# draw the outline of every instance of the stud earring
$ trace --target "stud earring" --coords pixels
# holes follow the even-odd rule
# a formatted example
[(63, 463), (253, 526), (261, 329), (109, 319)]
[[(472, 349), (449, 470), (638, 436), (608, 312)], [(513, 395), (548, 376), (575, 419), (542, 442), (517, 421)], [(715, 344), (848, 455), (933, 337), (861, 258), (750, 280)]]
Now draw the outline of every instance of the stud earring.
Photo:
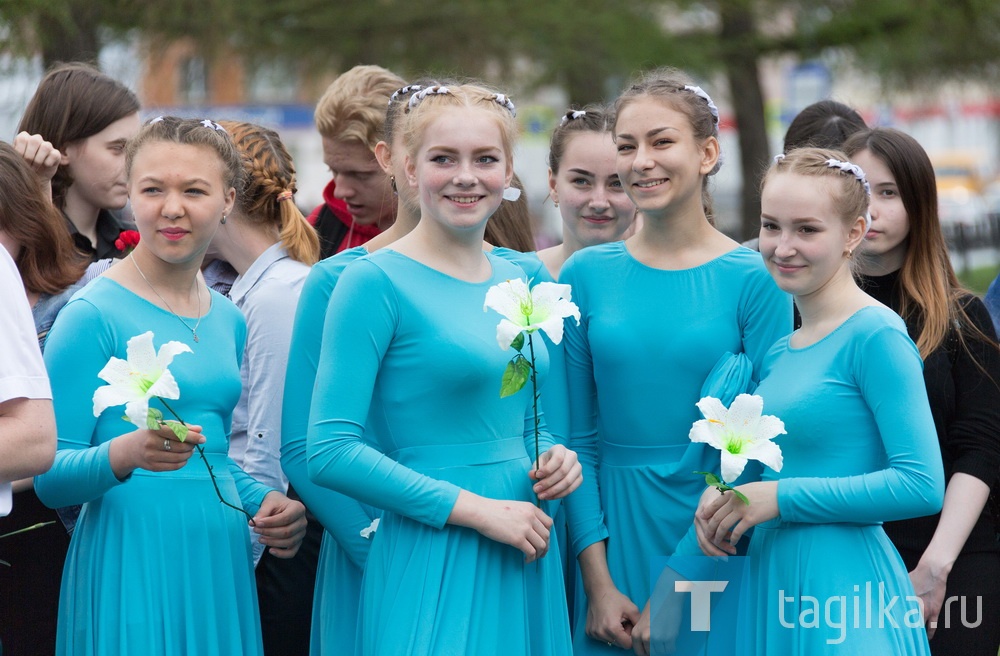
[(221, 219), (220, 224), (225, 225), (227, 220), (227, 216), (224, 214), (223, 214)]
[(397, 190), (396, 180), (394, 176), (390, 176), (390, 183), (392, 191), (394, 194), (398, 194), (398, 188)]

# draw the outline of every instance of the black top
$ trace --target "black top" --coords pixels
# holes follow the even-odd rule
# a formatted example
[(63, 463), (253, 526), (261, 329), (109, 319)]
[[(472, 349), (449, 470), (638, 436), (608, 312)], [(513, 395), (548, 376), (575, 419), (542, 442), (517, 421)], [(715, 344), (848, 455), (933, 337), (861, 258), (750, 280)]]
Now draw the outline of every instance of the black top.
[(99, 213), (96, 225), (97, 244), (92, 244), (89, 238), (81, 234), (69, 218), (64, 214), (67, 226), (79, 251), (90, 257), (92, 262), (108, 258), (119, 258), (124, 257), (126, 253), (115, 246), (115, 242), (119, 237), (120, 233), (125, 230), (134, 230), (135, 226), (121, 218), (118, 213), (102, 209)]
[[(962, 553), (1000, 551), (995, 518), (996, 496), (1000, 479), (1000, 351), (996, 346), (996, 337), (991, 318), (983, 302), (977, 297), (969, 295), (963, 299), (964, 309), (972, 323), (994, 342), (987, 344), (966, 332), (965, 347), (959, 342), (955, 326), (949, 331), (944, 342), (925, 359), (924, 376), (935, 426), (941, 448), (946, 484), (954, 473), (961, 472), (983, 480), (991, 489), (991, 498), (962, 549)], [(903, 557), (908, 569), (912, 570), (929, 543), (937, 526), (940, 514), (932, 516), (886, 523), (884, 529)], [(898, 286), (899, 272), (883, 276), (860, 276), (859, 283), (866, 292), (899, 313), (901, 295)], [(909, 318), (906, 322), (909, 335), (915, 342), (919, 334), (920, 318)]]

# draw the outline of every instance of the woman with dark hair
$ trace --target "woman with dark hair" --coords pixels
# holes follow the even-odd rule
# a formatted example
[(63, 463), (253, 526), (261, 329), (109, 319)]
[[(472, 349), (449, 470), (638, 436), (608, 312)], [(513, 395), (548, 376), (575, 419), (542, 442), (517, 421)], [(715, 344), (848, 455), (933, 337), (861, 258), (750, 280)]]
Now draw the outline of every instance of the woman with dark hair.
[[(0, 243), (14, 260), (30, 305), (40, 347), (44, 347), (45, 338), (57, 314), (75, 291), (87, 265), (87, 259), (76, 250), (62, 217), (49, 200), (44, 184), (13, 146), (0, 142)], [(0, 618), (0, 639), (11, 654), (53, 654), (59, 587), (72, 524), (64, 528), (56, 511), (45, 507), (38, 499), (29, 478), (13, 483), (14, 503), (12, 514), (0, 519), (0, 534), (16, 531), (43, 522), (51, 523), (39, 530), (6, 538), (2, 544), (3, 557), (12, 567), (0, 567)]]
[(797, 148), (806, 147), (828, 148), (839, 149), (849, 136), (868, 127), (857, 111), (847, 105), (831, 99), (825, 99), (809, 105), (798, 113), (789, 126), (784, 139), (783, 153), (787, 153)]
[(861, 283), (865, 291), (901, 315), (924, 360), (923, 372), (945, 469), (946, 487), (943, 511), (936, 515), (885, 524), (885, 530), (905, 561), (917, 594), (922, 597), (932, 654), (995, 655), (1000, 644), (1000, 596), (995, 585), (1000, 578), (1000, 544), (996, 540), (997, 525), (989, 510), (988, 499), (997, 489), (1000, 466), (1000, 353), (990, 315), (982, 302), (961, 286), (954, 272), (941, 231), (933, 166), (922, 146), (910, 136), (894, 129), (876, 128), (853, 135), (843, 147), (851, 160), (865, 170), (872, 189), (871, 226), (863, 246)]
[(18, 128), (20, 139), (37, 134), (60, 152), (60, 159), (51, 181), (52, 201), (64, 214), (77, 246), (95, 260), (125, 255), (115, 244), (122, 231), (130, 227), (112, 212), (125, 207), (128, 198), (125, 175), (125, 142), (139, 130), (139, 101), (134, 93), (118, 81), (83, 62), (57, 65), (43, 78), (23, 115)]

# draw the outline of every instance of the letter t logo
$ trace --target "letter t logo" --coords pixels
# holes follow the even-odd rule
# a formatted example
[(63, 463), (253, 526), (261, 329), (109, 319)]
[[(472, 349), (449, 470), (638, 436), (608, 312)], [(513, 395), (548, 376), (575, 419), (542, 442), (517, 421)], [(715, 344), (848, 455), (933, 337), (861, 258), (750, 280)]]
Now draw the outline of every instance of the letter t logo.
[(676, 592), (687, 592), (691, 594), (691, 631), (709, 632), (711, 628), (711, 606), (710, 601), (712, 592), (723, 592), (728, 585), (728, 581), (675, 581), (674, 588)]

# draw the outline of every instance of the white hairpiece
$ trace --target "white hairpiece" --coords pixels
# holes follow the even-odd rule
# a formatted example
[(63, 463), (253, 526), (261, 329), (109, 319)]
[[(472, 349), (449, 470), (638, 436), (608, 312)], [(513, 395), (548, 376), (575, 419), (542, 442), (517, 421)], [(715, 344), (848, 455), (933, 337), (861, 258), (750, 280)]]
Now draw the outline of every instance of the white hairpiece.
[(205, 119), (200, 121), (201, 125), (207, 128), (213, 129), (217, 131), (226, 132), (226, 131), (222, 126), (215, 122), (209, 119)]
[[(868, 198), (871, 199), (871, 190), (870, 185), (863, 170), (856, 164), (831, 158), (826, 160), (827, 167), (838, 169), (843, 172), (853, 175), (862, 185)], [(865, 230), (866, 232), (870, 229), (872, 222), (870, 211), (866, 211), (864, 218), (866, 222)]]
[(773, 159), (773, 164), (777, 164), (783, 160), (784, 158), (785, 160), (785, 154), (781, 153), (776, 155), (775, 155)]
[(503, 200), (512, 201), (517, 201), (521, 196), (521, 191), (518, 187), (510, 186), (504, 189), (502, 196)]
[(148, 124), (146, 125), (150, 125), (158, 123), (163, 121), (165, 116), (161, 115), (149, 120)]
[(516, 108), (514, 104), (510, 98), (504, 94), (500, 93), (496, 93), (494, 96), (494, 101), (503, 106), (510, 111), (512, 115), (516, 117)]
[(568, 112), (560, 119), (559, 127), (563, 127), (567, 123), (573, 120), (576, 120), (586, 116), (587, 112), (582, 110), (573, 110)]
[(709, 110), (714, 119), (716, 126), (718, 126), (719, 120), (719, 110), (709, 95), (701, 87), (692, 85), (685, 85), (684, 90), (691, 92), (706, 101)]
[(421, 101), (429, 95), (446, 94), (450, 94), (451, 90), (447, 87), (442, 85), (436, 85), (425, 88), (422, 88), (411, 96), (408, 102), (408, 108), (412, 109), (418, 105)]
[(407, 85), (393, 92), (390, 97), (388, 103), (391, 104), (400, 98), (400, 96), (405, 96), (417, 91), (421, 90), (424, 86), (415, 84), (413, 85)]

